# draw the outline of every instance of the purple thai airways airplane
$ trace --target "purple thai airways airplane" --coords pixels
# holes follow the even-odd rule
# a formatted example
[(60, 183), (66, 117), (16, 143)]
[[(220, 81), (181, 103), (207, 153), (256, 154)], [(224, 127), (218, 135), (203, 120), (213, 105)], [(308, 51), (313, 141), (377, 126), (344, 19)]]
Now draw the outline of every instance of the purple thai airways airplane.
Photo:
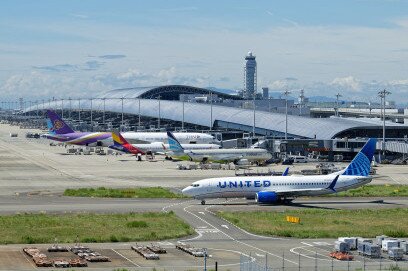
[(54, 112), (50, 110), (47, 110), (47, 125), (49, 129), (49, 133), (42, 136), (48, 139), (75, 145), (96, 146), (109, 146), (113, 144), (112, 133), (106, 132), (76, 132), (70, 127)]

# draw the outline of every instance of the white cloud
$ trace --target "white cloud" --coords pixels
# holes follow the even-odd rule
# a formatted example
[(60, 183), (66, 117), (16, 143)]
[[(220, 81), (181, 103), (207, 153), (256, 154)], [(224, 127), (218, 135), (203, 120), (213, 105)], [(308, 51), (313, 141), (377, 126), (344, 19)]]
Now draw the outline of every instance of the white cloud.
[(331, 83), (332, 86), (336, 88), (336, 87), (340, 87), (343, 89), (349, 89), (355, 91), (360, 91), (362, 90), (361, 86), (361, 82), (353, 77), (354, 76), (346, 76), (348, 77), (335, 78)]

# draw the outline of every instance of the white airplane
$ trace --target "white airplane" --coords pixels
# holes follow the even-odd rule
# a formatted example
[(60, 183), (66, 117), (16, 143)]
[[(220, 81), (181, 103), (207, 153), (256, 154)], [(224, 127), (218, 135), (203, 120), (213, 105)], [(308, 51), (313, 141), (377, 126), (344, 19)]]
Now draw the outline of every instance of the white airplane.
[[(167, 132), (123, 132), (122, 135), (129, 143), (134, 144), (145, 144), (157, 142), (167, 144)], [(178, 132), (174, 134), (179, 141), (184, 144), (206, 144), (213, 143), (216, 139), (211, 135), (203, 133)]]
[(302, 176), (284, 176), (238, 177), (214, 178), (200, 180), (193, 183), (189, 186), (182, 190), (183, 194), (202, 200), (201, 204), (205, 205), (205, 199), (218, 198), (233, 198), (244, 197), (250, 199), (255, 199), (256, 203), (263, 204), (288, 203), (295, 198), (301, 196), (314, 196), (335, 193), (359, 187), (372, 181), (372, 176), (369, 176), (371, 163), (376, 146), (376, 139), (369, 139), (361, 150), (344, 170), (328, 175)]
[[(137, 154), (139, 153), (144, 154), (150, 152), (157, 154), (165, 154), (171, 157), (172, 153), (169, 148), (170, 145), (159, 142), (147, 143), (135, 144), (131, 144), (118, 132), (112, 132), (113, 145), (110, 145), (109, 148), (117, 150), (128, 153)], [(216, 144), (182, 144), (183, 147), (193, 149), (216, 149), (221, 147)]]
[(191, 160), (203, 162), (211, 160), (212, 161), (232, 161), (238, 163), (242, 160), (252, 161), (263, 162), (271, 158), (272, 156), (267, 150), (259, 148), (251, 149), (197, 149), (197, 150), (185, 148), (182, 145), (171, 132), (167, 132), (168, 138), (169, 147), (172, 152), (176, 155), (188, 155)]

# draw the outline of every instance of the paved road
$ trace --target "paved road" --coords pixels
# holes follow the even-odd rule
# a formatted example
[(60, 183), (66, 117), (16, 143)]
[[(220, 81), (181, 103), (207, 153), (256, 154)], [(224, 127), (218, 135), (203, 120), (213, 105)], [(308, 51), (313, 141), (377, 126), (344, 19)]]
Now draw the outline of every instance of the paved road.
[[(190, 243), (198, 247), (207, 247), (213, 251), (222, 250), (229, 250), (245, 254), (256, 262), (264, 265), (267, 258), (268, 265), (279, 267), (284, 265), (285, 269), (290, 270), (290, 268), (299, 269), (299, 259), (303, 270), (313, 270), (317, 261), (318, 266), (327, 268), (331, 267), (332, 261), (327, 255), (332, 248), (333, 240), (303, 240), (288, 238), (277, 238), (260, 236), (248, 233), (215, 216), (214, 212), (218, 210), (283, 210), (289, 208), (332, 208), (336, 209), (353, 208), (371, 208), (408, 207), (408, 199), (403, 198), (399, 199), (392, 198), (384, 200), (359, 198), (353, 199), (338, 198), (320, 199), (315, 198), (298, 200), (291, 206), (259, 206), (243, 200), (232, 200), (228, 202), (221, 200), (210, 200), (207, 205), (203, 206), (196, 200), (130, 199), (108, 199), (64, 197), (53, 194), (21, 194), (17, 196), (0, 196), (0, 214), (7, 214), (19, 212), (44, 212), (57, 213), (86, 211), (93, 212), (119, 212), (142, 211), (168, 211), (173, 210), (180, 217), (189, 223), (196, 231), (198, 235), (180, 240), (168, 240), (173, 244), (180, 242)], [(354, 269), (362, 266), (364, 259), (357, 255), (357, 260), (351, 264)], [(336, 270), (347, 269), (347, 264), (334, 261)], [(379, 266), (379, 262), (371, 259), (365, 259), (367, 264)], [(232, 264), (229, 269), (236, 270), (238, 266)], [(382, 259), (382, 266), (387, 265), (387, 259)], [(404, 261), (401, 265), (408, 267), (408, 263)]]

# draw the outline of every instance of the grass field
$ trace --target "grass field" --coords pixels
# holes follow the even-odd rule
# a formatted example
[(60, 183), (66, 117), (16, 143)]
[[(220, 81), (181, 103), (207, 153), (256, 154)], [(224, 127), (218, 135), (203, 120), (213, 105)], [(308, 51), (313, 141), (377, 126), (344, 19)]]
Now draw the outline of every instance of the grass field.
[[(250, 232), (262, 235), (271, 236), (278, 236), (302, 238), (336, 238), (340, 236), (350, 236), (373, 237), (384, 234), (393, 237), (408, 237), (408, 209), (395, 208), (397, 209), (370, 209), (348, 210), (293, 210), (281, 212), (267, 211), (245, 212), (218, 212), (219, 216), (244, 229)], [(286, 216), (295, 216), (300, 218), (300, 224), (286, 222)]]
[(80, 214), (58, 215), (36, 214), (28, 214), (5, 216), (0, 216), (0, 227), (1, 231), (0, 240), (0, 244), (23, 243), (54, 243), (56, 237), (60, 243), (72, 243), (77, 241), (84, 242), (116, 242), (161, 240), (175, 238), (193, 234), (194, 230), (180, 219), (173, 212), (167, 213), (153, 213), (108, 214)]
[(88, 197), (96, 197), (119, 198), (186, 198), (181, 194), (177, 194), (172, 192), (167, 189), (160, 187), (152, 187), (134, 188), (116, 189), (110, 188), (101, 187), (97, 188), (91, 188), (69, 189), (65, 189), (63, 196)]
[(326, 196), (331, 196), (352, 197), (408, 197), (408, 185), (386, 185), (368, 185), (342, 192), (335, 194), (329, 194)]

